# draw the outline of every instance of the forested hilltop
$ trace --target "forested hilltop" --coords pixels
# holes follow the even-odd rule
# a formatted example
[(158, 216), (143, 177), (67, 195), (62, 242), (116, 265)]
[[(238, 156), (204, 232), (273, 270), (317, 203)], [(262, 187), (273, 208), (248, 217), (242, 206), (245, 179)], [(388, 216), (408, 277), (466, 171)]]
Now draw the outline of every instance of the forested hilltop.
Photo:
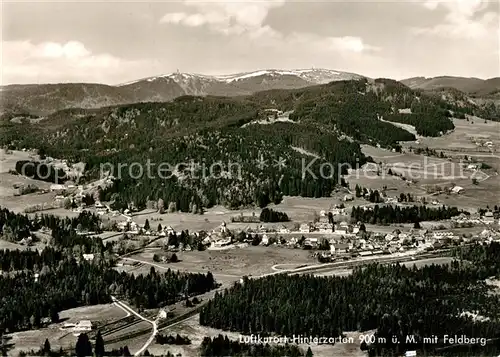
[[(103, 200), (113, 200), (125, 204), (133, 202), (137, 208), (145, 207), (149, 201), (161, 199), (182, 211), (195, 211), (218, 204), (233, 208), (249, 205), (265, 206), (272, 202), (279, 202), (283, 195), (314, 197), (329, 196), (348, 165), (340, 169), (341, 164), (348, 164), (352, 167), (360, 166), (370, 159), (361, 154), (360, 144), (365, 143), (399, 150), (398, 142), (415, 139), (414, 135), (381, 119), (408, 122), (415, 125), (418, 133), (435, 136), (454, 128), (449, 115), (461, 116), (472, 111), (410, 89), (398, 82), (384, 79), (369, 81), (365, 79), (337, 82), (294, 90), (272, 90), (238, 98), (184, 96), (166, 103), (140, 103), (89, 110), (71, 109), (57, 112), (39, 121), (29, 119), (12, 121), (7, 115), (1, 121), (2, 137), (0, 143), (11, 148), (36, 148), (43, 155), (87, 163), (85, 179), (90, 180), (99, 176), (101, 165), (108, 163), (117, 170), (111, 173), (119, 179), (114, 187), (106, 191)], [(136, 162), (144, 168), (149, 160), (152, 164), (152, 177), (147, 178), (129, 170), (127, 165)], [(157, 170), (160, 163), (168, 163), (171, 167), (184, 163), (160, 178)], [(406, 117), (398, 111), (407, 108), (412, 110), (411, 117)], [(320, 168), (325, 162), (332, 165), (325, 169), (320, 179)], [(118, 164), (126, 168), (118, 173)], [(305, 165), (309, 169), (303, 176)]]

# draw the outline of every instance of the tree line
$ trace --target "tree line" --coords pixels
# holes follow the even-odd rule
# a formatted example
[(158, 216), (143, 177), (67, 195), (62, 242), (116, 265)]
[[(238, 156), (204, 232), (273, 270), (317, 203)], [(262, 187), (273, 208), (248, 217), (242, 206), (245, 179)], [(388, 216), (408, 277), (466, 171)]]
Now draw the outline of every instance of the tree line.
[[(103, 256), (93, 262), (88, 262), (80, 257), (75, 257), (70, 249), (60, 260), (56, 260), (56, 253), (50, 248), (45, 248), (49, 250), (38, 253), (41, 257), (34, 257), (33, 252), (1, 253), (10, 259), (9, 268), (10, 274), (0, 276), (0, 298), (2, 302), (0, 309), (0, 329), (7, 329), (11, 332), (15, 331), (41, 327), (43, 318), (48, 318), (53, 322), (58, 322), (58, 313), (62, 310), (87, 305), (110, 303), (112, 295), (125, 299), (138, 308), (157, 308), (172, 304), (187, 297), (204, 293), (216, 287), (216, 283), (212, 274), (190, 274), (169, 270), (159, 274), (152, 268), (149, 274), (135, 276), (124, 272), (120, 273), (113, 269)], [(39, 262), (39, 274), (35, 277), (35, 271), (27, 269), (35, 265), (34, 260)], [(23, 270), (12, 270), (20, 267)]]
[(352, 208), (351, 214), (351, 218), (357, 222), (359, 221), (372, 224), (382, 224), (382, 225), (394, 223), (413, 223), (423, 221), (436, 221), (449, 219), (452, 217), (457, 216), (464, 212), (455, 207), (444, 207), (432, 208), (424, 205), (420, 206), (415, 205), (410, 207), (405, 207), (386, 205), (382, 206), (376, 205), (372, 208), (367, 208), (356, 206)]
[(274, 209), (264, 208), (261, 212), (259, 218), (261, 222), (285, 222), (289, 221), (288, 215), (286, 213), (273, 210)]

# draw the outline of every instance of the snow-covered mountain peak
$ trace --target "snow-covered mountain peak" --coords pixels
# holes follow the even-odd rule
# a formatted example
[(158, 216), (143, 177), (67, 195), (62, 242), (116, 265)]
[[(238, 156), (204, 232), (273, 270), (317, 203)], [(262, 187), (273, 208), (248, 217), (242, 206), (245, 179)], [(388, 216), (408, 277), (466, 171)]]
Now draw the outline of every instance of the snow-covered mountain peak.
[(141, 79), (123, 84), (120, 86), (128, 85), (143, 81), (152, 82), (163, 79), (170, 79), (178, 83), (184, 83), (196, 81), (213, 82), (219, 82), (228, 84), (257, 77), (265, 76), (277, 79), (286, 76), (296, 77), (312, 84), (321, 84), (339, 80), (346, 80), (363, 78), (363, 76), (346, 72), (342, 72), (326, 69), (310, 68), (312, 69), (292, 69), (288, 70), (276, 69), (266, 69), (232, 74), (216, 75), (209, 75), (181, 72), (177, 72)]

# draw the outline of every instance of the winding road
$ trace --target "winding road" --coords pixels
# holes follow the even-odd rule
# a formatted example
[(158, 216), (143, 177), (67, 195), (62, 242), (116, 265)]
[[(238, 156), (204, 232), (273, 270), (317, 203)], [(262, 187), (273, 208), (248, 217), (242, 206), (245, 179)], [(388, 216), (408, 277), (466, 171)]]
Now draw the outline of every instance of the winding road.
[(134, 355), (135, 356), (140, 356), (149, 346), (153, 341), (158, 331), (157, 320), (150, 320), (143, 316), (138, 313), (126, 304), (112, 296), (112, 298), (113, 302), (123, 310), (138, 317), (139, 318), (151, 324), (153, 328), (152, 333), (150, 337), (145, 343)]

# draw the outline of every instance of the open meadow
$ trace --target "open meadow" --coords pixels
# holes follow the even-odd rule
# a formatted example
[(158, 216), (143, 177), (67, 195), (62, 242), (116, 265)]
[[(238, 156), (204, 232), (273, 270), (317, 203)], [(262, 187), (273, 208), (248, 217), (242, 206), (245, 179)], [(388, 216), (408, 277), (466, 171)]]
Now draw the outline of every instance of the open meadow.
[(310, 251), (277, 247), (248, 246), (243, 248), (236, 248), (220, 250), (215, 250), (180, 252), (176, 253), (180, 261), (176, 263), (162, 263), (153, 261), (153, 254), (163, 254), (162, 249), (148, 249), (144, 251), (127, 257), (137, 261), (145, 262), (144, 266), (139, 270), (135, 267), (131, 265), (129, 271), (137, 273), (141, 272), (148, 273), (152, 265), (158, 270), (162, 268), (167, 269), (173, 269), (185, 272), (203, 273), (212, 272), (218, 281), (223, 280), (235, 281), (246, 275), (252, 275), (257, 276), (274, 272), (273, 267), (288, 264), (292, 264), (298, 266), (318, 263), (316, 259), (312, 257)]
[[(470, 153), (471, 154), (477, 153), (478, 154), (490, 152), (483, 146), (478, 146), (475, 142), (484, 143), (491, 141), (497, 152), (500, 147), (500, 122), (486, 120), (476, 117), (471, 117), (468, 121), (464, 119), (453, 119), (455, 130), (447, 134), (440, 137), (423, 137), (419, 139), (421, 147), (427, 147), (439, 150), (464, 154)], [(411, 146), (415, 146), (413, 142)]]
[(8, 343), (13, 348), (9, 350), (9, 355), (17, 356), (20, 351), (38, 350), (42, 346), (46, 339), (48, 339), (53, 350), (61, 348), (66, 349), (74, 349), (77, 339), (69, 329), (62, 329), (63, 323), (77, 323), (81, 320), (90, 320), (95, 327), (102, 326), (110, 322), (127, 316), (126, 312), (113, 304), (100, 304), (102, 305), (87, 306), (60, 311), (59, 315), (61, 323), (51, 324), (47, 327), (39, 329), (12, 333), (7, 335)]
[[(180, 212), (159, 214), (154, 210), (144, 210), (133, 215), (134, 221), (139, 224), (144, 224), (147, 219), (152, 227), (156, 227), (160, 223), (163, 227), (170, 226), (175, 230), (184, 230), (186, 229), (191, 231), (215, 229), (220, 226), (222, 222), (226, 222), (228, 228), (231, 229), (237, 228), (242, 229), (247, 227), (255, 229), (259, 227), (262, 223), (231, 223), (231, 218), (242, 215), (248, 217), (254, 215), (258, 218), (262, 209), (254, 208), (231, 210), (221, 206), (216, 206), (206, 210), (202, 215), (185, 214)], [(280, 204), (269, 204), (269, 208), (286, 213), (292, 222), (283, 223), (287, 226), (293, 226), (295, 222), (305, 222), (312, 221), (315, 215), (319, 215), (321, 210), (327, 210), (336, 204), (341, 203), (341, 195), (337, 195), (332, 197), (314, 198), (295, 197), (285, 196)], [(263, 226), (276, 226), (276, 223), (264, 223)], [(122, 220), (124, 219), (116, 216), (115, 220)]]
[[(358, 171), (346, 178), (352, 187), (357, 184), (363, 187), (378, 189), (386, 185), (389, 194), (398, 195), (402, 192), (439, 200), (443, 204), (454, 206), (474, 212), (478, 207), (493, 206), (499, 203), (500, 181), (497, 171), (500, 167), (500, 157), (497, 153), (475, 145), (479, 137), (484, 137), (481, 142), (491, 141), (498, 148), (500, 144), (500, 130), (499, 123), (481, 120), (474, 121), (454, 120), (456, 128), (453, 132), (437, 138), (421, 138), (419, 144), (412, 142), (403, 143), (405, 147), (426, 147), (440, 151), (452, 158), (443, 158), (429, 157), (408, 152), (397, 153), (367, 145), (363, 145), (363, 152), (367, 155), (372, 156), (375, 161), (390, 167), (392, 171), (402, 175), (414, 181), (410, 183), (391, 175), (384, 175), (378, 176), (374, 173), (363, 173)], [(444, 187), (456, 185), (465, 189), (461, 194), (450, 194), (428, 195), (426, 188), (436, 186)], [(461, 162), (464, 156), (475, 158), (479, 162), (486, 162), (492, 169), (474, 171), (466, 168), (467, 164)]]

